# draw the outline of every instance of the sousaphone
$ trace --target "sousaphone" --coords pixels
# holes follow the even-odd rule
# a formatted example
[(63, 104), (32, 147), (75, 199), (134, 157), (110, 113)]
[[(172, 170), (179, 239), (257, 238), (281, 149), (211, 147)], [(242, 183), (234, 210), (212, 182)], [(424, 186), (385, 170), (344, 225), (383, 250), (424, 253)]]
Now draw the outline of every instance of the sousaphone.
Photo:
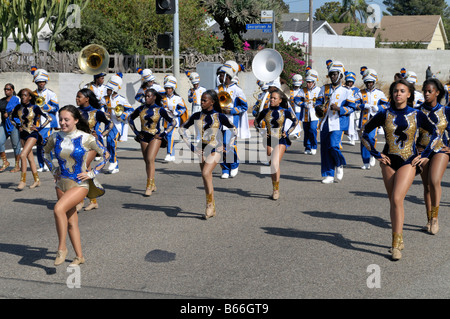
[(99, 45), (95, 44), (91, 44), (83, 48), (80, 52), (78, 58), (78, 64), (80, 68), (83, 72), (88, 74), (95, 75), (103, 72), (107, 72), (108, 70), (110, 58), (109, 54), (105, 48)]

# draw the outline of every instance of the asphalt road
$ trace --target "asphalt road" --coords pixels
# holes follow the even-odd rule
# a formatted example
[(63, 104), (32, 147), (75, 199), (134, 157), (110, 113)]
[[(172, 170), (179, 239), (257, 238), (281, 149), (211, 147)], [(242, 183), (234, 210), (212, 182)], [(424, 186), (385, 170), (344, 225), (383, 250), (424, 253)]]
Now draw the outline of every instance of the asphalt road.
[[(219, 166), (213, 171), (217, 216), (207, 221), (201, 219), (205, 208), (205, 198), (199, 166), (189, 160), (191, 154), (186, 152), (173, 163), (164, 163), (165, 150), (160, 150), (156, 165), (156, 192), (149, 198), (143, 196), (146, 183), (144, 163), (137, 143), (131, 138), (119, 144), (120, 173), (112, 175), (101, 174), (98, 178), (107, 191), (99, 200), (100, 209), (79, 214), (83, 250), (87, 261), (76, 271), (66, 268), (75, 255), (69, 242), (68, 262), (56, 268), (53, 264), (57, 247), (57, 238), (52, 209), (56, 201), (54, 186), (50, 173), (41, 173), (42, 187), (15, 191), (20, 175), (7, 172), (0, 173), (0, 298), (79, 298), (220, 299), (321, 299), (450, 298), (450, 292), (450, 220), (448, 213), (450, 202), (450, 173), (444, 176), (440, 215), (440, 232), (434, 236), (420, 231), (426, 220), (420, 177), (416, 177), (405, 201), (406, 217), (404, 231), (405, 248), (402, 260), (395, 262), (390, 260), (391, 233), (389, 215), (389, 205), (378, 164), (370, 170), (362, 170), (358, 143), (354, 146), (343, 144), (343, 151), (347, 161), (343, 181), (325, 186), (320, 183), (320, 155), (304, 155), (302, 142), (295, 142), (287, 151), (281, 165), (280, 200), (270, 200), (272, 186), (270, 176), (266, 174), (267, 167), (257, 161), (258, 147), (255, 139), (240, 145), (240, 156), (245, 162), (241, 163), (238, 175), (234, 179), (222, 180)], [(29, 172), (28, 185), (32, 178)]]

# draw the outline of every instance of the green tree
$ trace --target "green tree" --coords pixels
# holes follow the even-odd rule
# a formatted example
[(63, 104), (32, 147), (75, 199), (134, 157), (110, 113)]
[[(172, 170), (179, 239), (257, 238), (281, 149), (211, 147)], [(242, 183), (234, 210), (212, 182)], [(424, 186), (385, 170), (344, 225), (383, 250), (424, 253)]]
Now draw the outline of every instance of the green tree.
[[(93, 42), (104, 45), (110, 53), (137, 54), (156, 54), (163, 51), (157, 48), (156, 38), (158, 34), (173, 31), (173, 15), (160, 15), (156, 14), (155, 2), (146, 0), (131, 0), (127, 1), (117, 0), (96, 0), (91, 2), (82, 14), (81, 29), (69, 29), (64, 32), (58, 42), (57, 50), (74, 52)], [(203, 53), (216, 53), (220, 48), (222, 43), (208, 30), (206, 23), (208, 16), (197, 0), (179, 0), (180, 38), (180, 51), (192, 47)]]
[(77, 5), (80, 10), (90, 1), (88, 0), (1, 0), (0, 16), (2, 23), (2, 43), (1, 47), (2, 51), (7, 50), (7, 38), (12, 34), (16, 44), (16, 48), (19, 49), (20, 45), (25, 42), (30, 44), (34, 52), (39, 52), (39, 47), (38, 34), (47, 24), (52, 32), (49, 34), (50, 44), (50, 49), (54, 48), (54, 40), (64, 29), (68, 27), (68, 20), (71, 15), (68, 9), (68, 5)]
[(224, 37), (223, 45), (225, 49), (233, 51), (240, 51), (242, 48), (242, 35), (246, 30), (246, 24), (255, 23), (260, 23), (261, 10), (273, 10), (277, 21), (279, 21), (280, 14), (286, 11), (287, 8), (283, 1), (275, 0), (200, 0), (200, 2), (211, 16), (219, 25)]
[(324, 20), (330, 23), (337, 23), (341, 22), (340, 16), (342, 13), (343, 8), (340, 2), (336, 1), (330, 1), (332, 2), (327, 2), (323, 5), (316, 9), (314, 16), (314, 20), (319, 20), (323, 21)]
[(445, 0), (383, 0), (383, 4), (386, 6), (386, 10), (392, 15), (442, 15), (447, 7)]
[(373, 30), (369, 29), (366, 24), (365, 24), (358, 22), (351, 22), (350, 25), (344, 28), (342, 35), (349, 36), (371, 37), (375, 36)]
[(1, 0), (0, 12), (1, 30), (1, 40), (0, 47), (1, 51), (6, 51), (8, 43), (7, 40), (13, 31), (15, 27), (17, 18), (13, 11), (13, 8), (9, 0)]
[(352, 22), (356, 23), (361, 22), (365, 22), (367, 15), (367, 8), (368, 6), (365, 0), (342, 0), (342, 12), (340, 16), (341, 22)]

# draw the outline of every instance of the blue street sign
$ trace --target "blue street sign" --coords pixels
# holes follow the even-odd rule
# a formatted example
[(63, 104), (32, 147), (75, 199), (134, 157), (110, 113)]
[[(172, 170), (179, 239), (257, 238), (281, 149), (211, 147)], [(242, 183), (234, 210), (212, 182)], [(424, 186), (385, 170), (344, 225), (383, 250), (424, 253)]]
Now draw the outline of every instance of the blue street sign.
[(246, 30), (261, 30), (264, 32), (272, 32), (272, 24), (268, 23), (269, 24), (246, 24)]

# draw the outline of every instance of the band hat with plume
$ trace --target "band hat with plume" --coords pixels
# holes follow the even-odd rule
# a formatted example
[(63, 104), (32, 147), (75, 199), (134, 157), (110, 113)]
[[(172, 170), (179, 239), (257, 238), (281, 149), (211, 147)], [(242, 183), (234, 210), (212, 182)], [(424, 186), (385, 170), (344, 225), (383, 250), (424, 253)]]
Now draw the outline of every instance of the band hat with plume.
[(345, 81), (351, 81), (356, 82), (356, 74), (354, 72), (346, 71), (344, 75), (345, 75)]
[(378, 76), (377, 72), (373, 69), (368, 69), (366, 68), (362, 74), (362, 78), (363, 82), (378, 82)]
[(293, 85), (296, 86), (301, 86), (303, 83), (303, 78), (300, 74), (296, 74), (292, 77)]
[(119, 72), (119, 73), (116, 74), (112, 76), (111, 77), (108, 81), (106, 85), (105, 85), (107, 89), (111, 89), (114, 92), (118, 93), (118, 92), (121, 88), (123, 82), (122, 77), (123, 79), (123, 74)]
[(337, 72), (343, 76), (344, 76), (345, 72), (345, 69), (343, 63), (339, 61), (335, 61), (329, 60), (326, 62), (328, 70), (328, 74), (330, 74), (332, 72)]
[(267, 86), (270, 87), (272, 86), (281, 89), (281, 84), (280, 77), (278, 77), (274, 80), (269, 82), (267, 82)]
[(185, 73), (188, 77), (192, 84), (196, 84), (200, 83), (200, 75), (198, 73), (194, 72), (186, 71)]
[(418, 80), (417, 77), (416, 73), (412, 71), (408, 71), (407, 73), (406, 71), (405, 77), (406, 81), (410, 82), (408, 83), (416, 84)]
[(143, 83), (151, 81), (152, 81), (156, 78), (153, 75), (152, 71), (149, 69), (147, 69), (137, 68), (137, 74), (138, 72), (141, 76), (141, 80)]
[(98, 74), (97, 74), (93, 76), (94, 78), (95, 79), (106, 76), (107, 74), (103, 72)]
[(229, 75), (231, 78), (232, 80), (236, 75), (237, 77), (238, 72), (243, 70), (243, 66), (242, 65), (238, 65), (235, 61), (229, 60), (230, 61), (226, 61), (219, 69), (219, 72), (223, 72)]
[(306, 74), (305, 81), (308, 82), (312, 82), (310, 81), (317, 83), (319, 76), (318, 72), (316, 70), (312, 69), (309, 66), (309, 69), (307, 68), (308, 69)]
[(176, 89), (177, 87), (177, 79), (173, 76), (166, 76), (164, 80), (164, 88), (171, 88)]
[(257, 80), (257, 84), (261, 89), (262, 90), (264, 91), (268, 89), (270, 87), (266, 84), (268, 83), (260, 80)]
[(32, 66), (31, 69), (31, 73), (33, 76), (33, 81), (34, 83), (43, 82), (48, 82), (49, 80), (49, 76), (47, 71), (43, 69), (37, 69), (37, 67), (36, 66)]

